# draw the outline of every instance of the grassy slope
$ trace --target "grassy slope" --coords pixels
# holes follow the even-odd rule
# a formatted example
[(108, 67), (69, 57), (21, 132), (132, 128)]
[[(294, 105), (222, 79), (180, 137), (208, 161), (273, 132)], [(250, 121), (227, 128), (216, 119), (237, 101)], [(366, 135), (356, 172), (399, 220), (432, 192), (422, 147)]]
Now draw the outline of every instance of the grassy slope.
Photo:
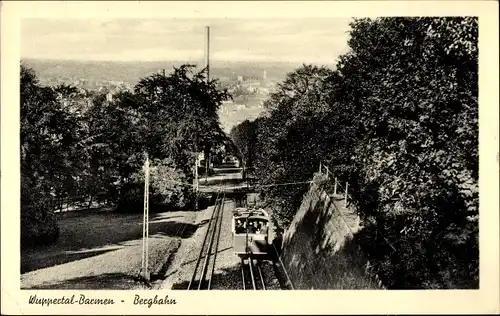
[(345, 207), (344, 202), (341, 196), (334, 196), (327, 198), (319, 187), (314, 184), (305, 196), (301, 207), (292, 224), (285, 234), (283, 259), (296, 289), (378, 289), (377, 282), (365, 273), (366, 259), (351, 235), (359, 232), (359, 220), (355, 213)]
[[(141, 266), (142, 240), (142, 215), (126, 215), (107, 212), (87, 212), (83, 214), (73, 213), (61, 214), (60, 222), (61, 232), (58, 242), (52, 245), (24, 251), (21, 254), (21, 265), (22, 269), (21, 282), (22, 288), (87, 288), (91, 289), (110, 288), (129, 288), (138, 286), (136, 277)], [(194, 223), (196, 212), (165, 212), (152, 215), (150, 219), (149, 266), (152, 271), (159, 269), (162, 263), (169, 254), (176, 251), (180, 243), (180, 238), (186, 238), (192, 235), (197, 227)]]

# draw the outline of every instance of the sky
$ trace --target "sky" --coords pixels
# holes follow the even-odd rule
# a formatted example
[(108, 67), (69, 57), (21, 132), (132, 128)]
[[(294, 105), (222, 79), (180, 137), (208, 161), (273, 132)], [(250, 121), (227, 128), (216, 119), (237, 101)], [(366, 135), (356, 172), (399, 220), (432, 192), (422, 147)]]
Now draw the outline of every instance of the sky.
[(328, 64), (335, 63), (336, 58), (347, 50), (348, 31), (350, 18), (317, 18), (259, 19), (171, 19), (121, 19), (99, 20), (69, 19), (65, 20), (47, 19), (24, 19), (21, 23), (21, 58), (80, 60), (143, 61), (164, 61), (169, 60), (196, 61), (203, 60), (205, 40), (205, 26), (211, 26), (211, 61), (275, 61)]

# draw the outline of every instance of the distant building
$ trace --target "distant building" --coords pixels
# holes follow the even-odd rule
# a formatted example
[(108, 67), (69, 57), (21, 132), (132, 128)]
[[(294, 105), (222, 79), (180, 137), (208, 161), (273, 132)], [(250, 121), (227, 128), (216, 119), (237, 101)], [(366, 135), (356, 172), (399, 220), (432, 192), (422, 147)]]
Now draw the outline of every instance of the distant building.
[(267, 72), (265, 69), (263, 72), (263, 79), (264, 81), (267, 80)]
[(249, 82), (244, 85), (248, 87), (251, 88), (257, 88), (261, 86), (261, 82), (259, 81), (251, 81), (253, 82)]
[(259, 93), (263, 95), (268, 95), (270, 92), (270, 90), (266, 88), (259, 88)]
[(239, 83), (243, 82), (243, 76), (238, 76), (238, 82), (241, 82)]

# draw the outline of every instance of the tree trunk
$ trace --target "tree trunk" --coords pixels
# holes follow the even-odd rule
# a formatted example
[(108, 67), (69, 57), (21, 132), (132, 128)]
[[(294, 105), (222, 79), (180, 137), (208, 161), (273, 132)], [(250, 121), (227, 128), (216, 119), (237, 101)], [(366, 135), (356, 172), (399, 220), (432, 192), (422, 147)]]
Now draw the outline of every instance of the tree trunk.
[(243, 181), (246, 181), (246, 165), (245, 160), (242, 160), (242, 175)]
[(64, 201), (62, 197), (61, 198), (59, 194), (58, 203), (58, 207), (59, 211), (61, 211), (62, 213), (63, 209), (63, 205)]
[(205, 182), (209, 181), (208, 180), (208, 175), (209, 161), (209, 157), (210, 153), (208, 150), (205, 156)]

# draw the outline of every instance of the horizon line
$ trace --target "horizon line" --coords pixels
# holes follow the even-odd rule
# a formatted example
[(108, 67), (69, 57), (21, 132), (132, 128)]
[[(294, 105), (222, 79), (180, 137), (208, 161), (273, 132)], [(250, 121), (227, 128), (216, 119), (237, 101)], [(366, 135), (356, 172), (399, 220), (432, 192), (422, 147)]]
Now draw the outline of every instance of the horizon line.
[[(121, 63), (155, 63), (159, 62), (178, 63), (191, 64), (197, 66), (198, 63), (204, 64), (203, 58), (198, 61), (191, 60), (164, 59), (152, 60), (123, 60), (101, 59), (81, 59), (59, 58), (30, 57), (29, 57), (20, 57), (20, 61), (27, 60), (50, 61), (59, 62), (63, 61), (72, 62), (98, 62)], [(337, 61), (333, 61), (328, 63), (306, 62), (308, 61), (300, 62), (296, 61), (278, 60), (262, 60), (256, 61), (251, 59), (238, 61), (234, 60), (222, 60), (212, 59), (211, 62), (214, 63), (253, 63), (257, 64), (262, 63), (290, 64), (301, 64), (309, 65), (313, 64), (318, 65), (335, 65)]]

